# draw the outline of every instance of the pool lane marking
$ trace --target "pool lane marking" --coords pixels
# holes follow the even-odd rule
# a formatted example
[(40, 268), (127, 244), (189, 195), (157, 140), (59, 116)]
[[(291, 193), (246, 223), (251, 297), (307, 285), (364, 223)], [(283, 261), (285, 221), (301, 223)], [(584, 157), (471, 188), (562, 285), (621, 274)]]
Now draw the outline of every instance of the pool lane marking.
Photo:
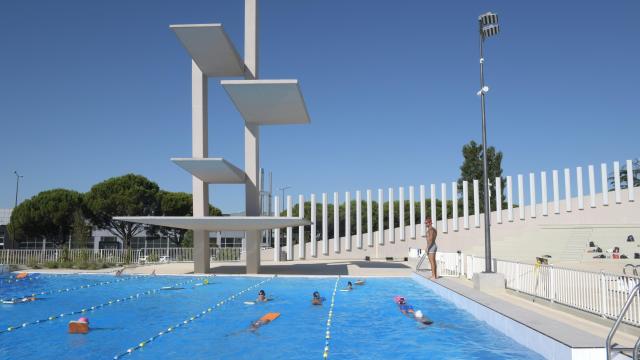
[(325, 345), (323, 355), (323, 359), (328, 359), (330, 339), (331, 338), (330, 334), (330, 330), (332, 321), (333, 314), (333, 310), (335, 303), (335, 299), (337, 291), (338, 284), (340, 277), (338, 276), (335, 283), (331, 299), (331, 302), (326, 325), (325, 341)]
[(116, 283), (129, 280), (142, 278), (145, 276), (126, 276), (128, 277), (119, 278), (115, 280), (107, 281), (84, 285), (69, 288), (49, 290), (47, 291), (37, 292), (27, 295), (3, 299), (0, 300), (1, 301), (10, 301), (15, 299), (19, 299), (27, 297), (33, 297), (41, 295), (47, 295), (55, 293), (60, 293), (67, 292), (94, 287), (107, 285), (108, 284)]
[[(79, 314), (83, 314), (101, 309), (111, 305), (122, 303), (128, 301), (135, 300), (145, 296), (155, 294), (163, 290), (162, 288), (153, 289), (145, 291), (121, 298), (110, 300), (104, 303), (79, 310), (50, 316), (48, 318), (27, 322), (21, 324), (0, 329), (0, 335), (33, 325), (55, 320), (67, 316)], [(195, 278), (174, 284), (172, 287), (177, 287), (191, 283), (199, 279)]]
[(169, 326), (166, 330), (159, 332), (146, 340), (140, 342), (136, 345), (119, 354), (115, 355), (112, 359), (117, 360), (131, 354), (135, 351), (143, 348), (148, 344), (160, 337), (168, 334), (179, 328), (183, 327), (196, 320), (207, 315), (217, 308), (218, 308), (225, 304), (234, 300), (245, 293), (275, 278), (275, 275), (249, 287), (225, 299), (218, 302), (214, 305), (209, 306), (206, 310), (203, 310), (195, 315), (194, 315), (183, 321), (178, 323), (173, 326)]

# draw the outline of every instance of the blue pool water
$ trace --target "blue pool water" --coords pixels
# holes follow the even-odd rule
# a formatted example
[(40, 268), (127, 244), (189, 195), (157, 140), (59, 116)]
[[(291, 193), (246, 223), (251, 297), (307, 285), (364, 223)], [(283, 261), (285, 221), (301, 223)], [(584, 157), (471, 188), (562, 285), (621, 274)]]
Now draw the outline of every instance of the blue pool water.
[[(128, 278), (114, 283), (115, 277), (108, 275), (35, 275), (28, 281), (10, 282), (0, 277), (0, 300), (44, 291), (43, 300), (15, 305), (0, 305), (0, 344), (0, 359), (37, 358), (64, 359), (111, 359), (120, 354), (125, 359), (322, 359), (325, 348), (325, 338), (330, 301), (336, 278), (279, 277), (275, 278), (235, 276), (207, 277), (211, 283), (206, 286), (193, 286), (203, 281), (204, 277), (161, 276)], [(409, 278), (368, 278), (365, 286), (355, 286), (354, 292), (336, 292), (330, 331), (328, 359), (543, 359), (540, 355), (527, 349), (461, 310)], [(402, 315), (393, 301), (394, 295), (404, 295), (416, 309), (420, 309), (436, 323), (422, 330), (416, 322)], [(83, 309), (90, 309), (84, 316), (90, 317), (92, 331), (88, 335), (67, 334), (67, 322), (84, 315), (78, 314), (57, 316)], [(280, 318), (262, 327), (255, 333), (244, 331), (249, 325), (267, 312), (280, 312)], [(263, 289), (276, 300), (265, 304), (247, 305), (243, 301), (254, 300), (259, 289)], [(322, 306), (310, 305), (311, 293), (316, 290), (329, 300)], [(182, 282), (183, 290), (153, 292), (152, 290)], [(154, 336), (153, 340), (127, 355), (127, 350)], [(246, 292), (222, 304), (220, 302), (248, 288)], [(338, 287), (343, 287), (352, 278), (340, 278)], [(92, 311), (89, 307), (107, 304)]]

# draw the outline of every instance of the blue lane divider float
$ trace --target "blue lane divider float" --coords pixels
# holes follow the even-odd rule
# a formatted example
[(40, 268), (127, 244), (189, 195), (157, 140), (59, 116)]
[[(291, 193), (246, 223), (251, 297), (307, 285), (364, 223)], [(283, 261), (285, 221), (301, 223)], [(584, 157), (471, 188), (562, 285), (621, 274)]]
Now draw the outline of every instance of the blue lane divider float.
[(151, 337), (145, 340), (140, 342), (136, 345), (119, 354), (114, 356), (113, 359), (116, 360), (131, 354), (135, 351), (142, 349), (150, 343), (160, 337), (168, 334), (178, 329), (186, 326), (190, 323), (205, 316), (226, 303), (230, 302), (245, 293), (275, 278), (274, 276), (251, 286), (223, 300), (192, 316), (187, 319), (172, 326), (170, 326), (165, 330), (157, 333)]
[(11, 298), (1, 299), (0, 302), (13, 300), (21, 298), (32, 297), (54, 294), (58, 293), (62, 293), (84, 289), (116, 283), (133, 279), (143, 278), (145, 276), (128, 276), (126, 277), (118, 278), (114, 280), (82, 285), (74, 287), (36, 292), (20, 297), (15, 297)]
[(327, 359), (329, 354), (329, 348), (330, 340), (331, 336), (330, 331), (332, 320), (335, 301), (335, 297), (337, 292), (338, 284), (340, 278), (339, 276), (336, 280), (333, 291), (326, 325), (325, 341), (325, 345), (323, 355), (323, 359)]
[[(12, 332), (25, 327), (42, 323), (73, 315), (86, 313), (95, 311), (116, 304), (118, 304), (137, 299), (146, 295), (150, 295), (158, 293), (162, 291), (162, 288), (158, 288), (151, 290), (145, 291), (121, 298), (113, 299), (101, 304), (84, 308), (80, 310), (63, 313), (56, 315), (52, 315), (47, 318), (24, 323), (14, 326), (10, 326), (0, 329), (0, 335), (5, 333)], [(174, 284), (172, 287), (179, 287), (191, 283), (199, 279), (192, 279)]]

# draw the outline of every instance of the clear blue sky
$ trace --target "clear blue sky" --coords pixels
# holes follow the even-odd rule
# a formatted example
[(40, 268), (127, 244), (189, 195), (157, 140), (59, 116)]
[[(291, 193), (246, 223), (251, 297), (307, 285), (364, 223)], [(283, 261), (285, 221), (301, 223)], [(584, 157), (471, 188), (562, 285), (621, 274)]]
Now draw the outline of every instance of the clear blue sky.
[[(261, 131), (262, 166), (273, 172), (274, 186), (291, 185), (294, 195), (451, 181), (459, 177), (462, 144), (481, 137), (479, 101), (477, 15), (489, 10), (499, 13), (503, 32), (486, 45), (486, 78), (491, 89), (487, 101), (489, 142), (505, 153), (503, 167), (507, 175), (639, 157), (640, 111), (640, 1), (481, 1), (262, 0), (260, 11), (260, 69), (262, 78), (299, 78), (312, 121), (311, 125), (266, 127)], [(171, 1), (147, 0), (125, 1), (2, 1), (0, 5), (0, 207), (13, 207), (16, 169), (24, 175), (19, 198), (30, 197), (42, 190), (59, 187), (87, 191), (91, 185), (107, 178), (132, 172), (146, 176), (167, 190), (191, 192), (190, 176), (168, 160), (191, 155), (190, 60), (168, 25), (183, 23), (222, 23), (241, 54), (243, 47), (243, 0)], [(215, 78), (210, 81), (210, 155), (224, 157), (243, 167), (243, 121)], [(243, 210), (243, 186), (213, 186), (210, 201), (227, 212)]]

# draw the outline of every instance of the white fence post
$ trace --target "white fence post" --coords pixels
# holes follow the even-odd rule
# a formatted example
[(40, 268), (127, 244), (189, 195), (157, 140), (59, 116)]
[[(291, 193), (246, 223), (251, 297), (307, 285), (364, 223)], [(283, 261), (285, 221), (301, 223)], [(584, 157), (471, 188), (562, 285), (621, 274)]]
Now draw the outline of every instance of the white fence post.
[(615, 199), (615, 203), (620, 204), (621, 202), (621, 196), (620, 175), (620, 168), (619, 161), (614, 161), (613, 166), (614, 170), (614, 185)]
[(345, 192), (345, 226), (344, 224), (345, 231), (345, 251), (352, 251), (351, 225), (351, 213), (350, 202), (351, 204), (350, 192)]
[(362, 229), (362, 218), (361, 201), (362, 203), (361, 195), (361, 191), (357, 189), (356, 194), (356, 238), (357, 246), (358, 250), (363, 248)]
[(607, 289), (606, 278), (604, 272), (601, 272), (600, 276), (601, 282), (601, 300), (602, 304), (601, 311), (602, 311), (601, 315), (606, 318), (608, 313), (607, 293), (608, 293)]
[(583, 178), (582, 167), (578, 166), (576, 169), (577, 194), (578, 196), (578, 209), (583, 211), (584, 207), (584, 199), (583, 182)]
[(372, 199), (372, 192), (369, 188), (366, 192), (367, 196), (367, 232), (368, 234), (367, 239), (367, 243), (369, 247), (373, 247), (374, 245), (373, 230)]
[[(280, 262), (281, 252), (281, 247), (280, 228), (276, 228), (273, 233), (274, 239), (274, 246), (273, 250), (274, 254), (274, 262)], [(276, 217), (280, 217), (279, 203), (279, 199), (278, 196), (274, 196), (274, 213)]]
[(530, 200), (530, 217), (532, 218), (536, 218), (537, 213), (536, 208), (536, 202), (537, 200), (536, 193), (535, 174), (530, 172), (529, 176), (529, 180)]
[(634, 194), (634, 182), (633, 169), (633, 165), (632, 160), (626, 160), (627, 181), (628, 197), (628, 201), (632, 203), (635, 199)]
[(480, 210), (479, 203), (479, 181), (476, 179), (473, 180), (474, 203), (474, 226), (477, 228), (481, 227), (480, 226), (480, 213), (479, 208)]
[(388, 232), (388, 237), (389, 243), (395, 243), (395, 230), (394, 207), (394, 192), (393, 188), (388, 188), (388, 227), (389, 225)]
[(384, 245), (384, 203), (383, 205), (384, 199), (383, 189), (378, 189), (378, 244), (380, 245)]
[(420, 232), (422, 237), (426, 237), (426, 227), (425, 223), (426, 217), (426, 197), (425, 186), (421, 184), (419, 189), (420, 195)]
[(465, 179), (465, 181), (463, 181), (463, 225), (464, 229), (469, 229), (469, 217), (468, 190), (468, 183)]
[(441, 213), (442, 221), (441, 228), (443, 233), (447, 233), (448, 231), (447, 210), (447, 190), (446, 183), (441, 183)]
[(315, 194), (311, 194), (311, 214), (310, 212), (311, 228), (310, 236), (311, 242), (311, 257), (317, 257), (317, 229), (316, 224), (317, 220), (316, 199)]
[(452, 228), (454, 232), (458, 232), (458, 208), (457, 204), (458, 196), (458, 186), (457, 182), (453, 182), (451, 183), (452, 191)]
[[(286, 250), (287, 260), (289, 261), (293, 260), (293, 242), (292, 238), (293, 234), (293, 230), (291, 226), (290, 226), (286, 228)], [(290, 195), (287, 195), (286, 202), (287, 200), (287, 217), (291, 217), (292, 215), (292, 199)]]
[(601, 181), (602, 201), (602, 205), (604, 206), (608, 206), (608, 189), (607, 168), (607, 164), (605, 163), (601, 163)]
[[(306, 254), (305, 253), (306, 247), (304, 226), (298, 226), (298, 233), (299, 259), (305, 259)], [(298, 214), (301, 219), (304, 219), (305, 213), (305, 204), (303, 195), (299, 195), (299, 214)]]
[(405, 203), (404, 198), (404, 187), (399, 187), (399, 237), (400, 241), (405, 241), (405, 229), (404, 208)]
[(322, 223), (323, 221), (322, 227), (323, 251), (323, 255), (328, 255), (329, 253), (328, 225), (328, 197), (327, 193), (322, 193)]
[(496, 204), (496, 222), (499, 224), (503, 223), (502, 222), (502, 192), (501, 177), (496, 177), (495, 180), (495, 190), (496, 194), (495, 198)]
[(571, 175), (569, 167), (564, 169), (565, 191), (565, 211), (567, 212), (571, 212), (572, 210), (572, 204), (571, 179)]
[(548, 200), (547, 183), (547, 179), (546, 172), (545, 171), (541, 171), (540, 175), (541, 179), (541, 189), (542, 211), (542, 215), (544, 216), (548, 216)]
[(554, 211), (555, 215), (560, 213), (559, 196), (558, 170), (554, 170), (553, 169), (552, 174), (553, 195), (554, 207)]
[(415, 240), (416, 236), (415, 212), (415, 201), (414, 186), (410, 186), (409, 188), (410, 214), (410, 238)]
[(592, 165), (588, 165), (588, 174), (590, 201), (590, 207), (595, 209), (596, 205), (596, 200), (595, 179), (595, 175), (594, 166)]
[(555, 302), (556, 295), (555, 294), (555, 269), (552, 265), (548, 267), (549, 271), (549, 277), (550, 275), (549, 282), (550, 280), (549, 287), (549, 298), (552, 303)]
[(340, 228), (339, 213), (339, 196), (338, 192), (334, 192), (333, 201), (334, 228), (334, 253), (340, 253), (341, 246), (340, 245), (340, 236), (339, 232)]
[(525, 218), (525, 209), (526, 205), (524, 199), (524, 182), (522, 173), (517, 175), (518, 187), (518, 198), (519, 212), (519, 216), (520, 220), (524, 220)]

